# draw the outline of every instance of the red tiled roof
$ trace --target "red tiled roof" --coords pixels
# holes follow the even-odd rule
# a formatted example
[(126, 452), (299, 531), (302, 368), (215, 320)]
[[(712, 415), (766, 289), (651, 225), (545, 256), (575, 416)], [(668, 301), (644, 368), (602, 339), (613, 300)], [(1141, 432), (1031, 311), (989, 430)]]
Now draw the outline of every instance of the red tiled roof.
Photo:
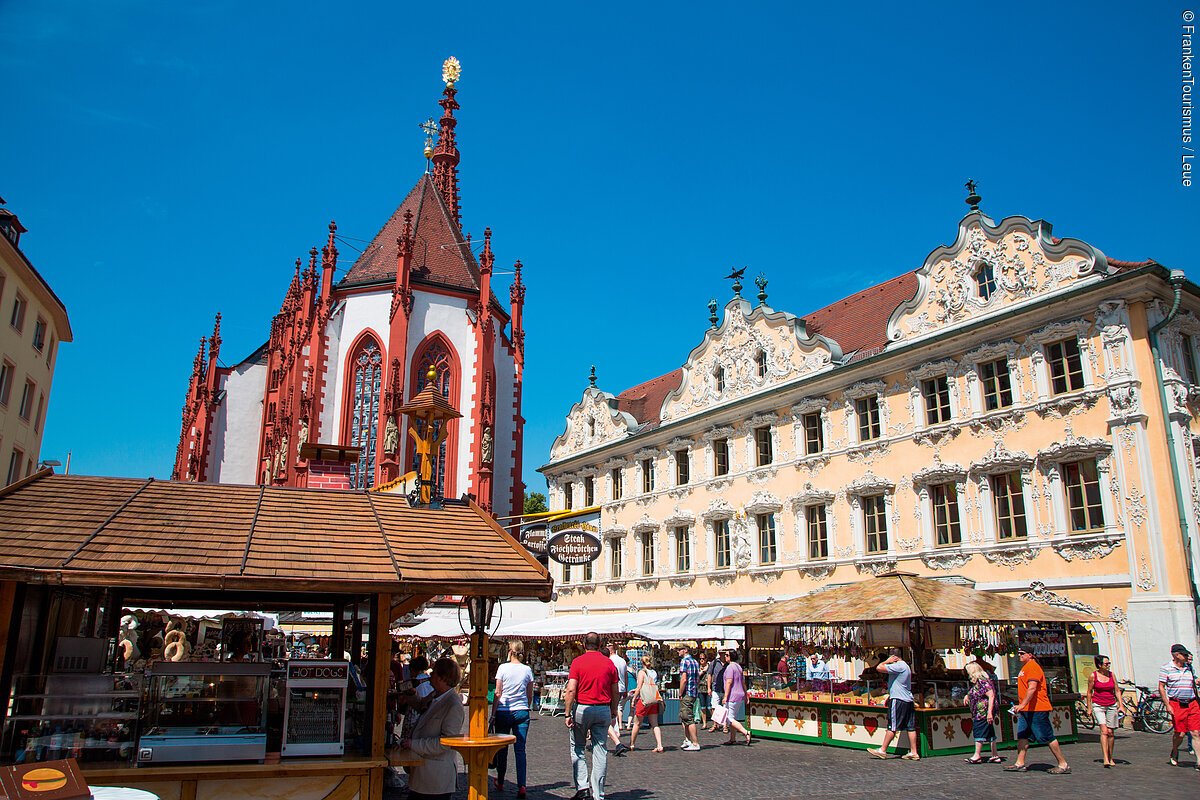
[(639, 423), (658, 422), (661, 407), (666, 396), (680, 385), (683, 369), (678, 369), (626, 390), (617, 396), (618, 410), (631, 414)]
[(434, 284), (472, 292), (479, 291), (479, 268), (456, 223), (452, 218), (430, 175), (424, 174), (342, 279), (341, 286), (391, 280), (395, 278), (398, 258), (397, 240), (403, 229), (405, 212), (412, 211), (415, 238), (412, 278), (413, 282)]
[(807, 315), (803, 318), (810, 334), (818, 334), (835, 340), (841, 347), (844, 355), (849, 356), (859, 351), (879, 352), (887, 343), (887, 322), (894, 310), (902, 303), (915, 297), (918, 286), (917, 274), (913, 271), (866, 289)]

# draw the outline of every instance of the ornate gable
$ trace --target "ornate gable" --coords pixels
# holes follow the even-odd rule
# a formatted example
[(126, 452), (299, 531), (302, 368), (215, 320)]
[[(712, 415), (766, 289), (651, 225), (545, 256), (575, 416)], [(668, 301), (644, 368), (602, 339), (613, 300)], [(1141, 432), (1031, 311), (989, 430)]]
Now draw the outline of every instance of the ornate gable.
[(1083, 281), (1093, 281), (1109, 272), (1109, 264), (1103, 252), (1077, 239), (1057, 239), (1052, 236), (1050, 223), (1017, 216), (1005, 218), (998, 225), (979, 212), (972, 212), (962, 219), (955, 244), (935, 249), (916, 273), (919, 281), (916, 297), (895, 309), (888, 323), (888, 341), (910, 340), (933, 334), (947, 327), (993, 314), (1002, 309), (1067, 289)]
[(693, 350), (684, 366), (680, 385), (664, 399), (661, 416), (662, 421), (682, 418), (796, 379), (804, 375), (828, 370), (842, 355), (840, 346), (830, 338), (808, 334), (803, 320), (787, 313), (774, 311), (764, 305), (752, 308), (745, 299), (735, 298), (726, 307), (722, 326), (708, 330), (701, 344)]
[(552, 443), (550, 454), (552, 460), (582, 452), (623, 438), (633, 433), (639, 425), (632, 415), (617, 410), (617, 398), (592, 386), (585, 390), (581, 401), (573, 406), (567, 417), (566, 431)]

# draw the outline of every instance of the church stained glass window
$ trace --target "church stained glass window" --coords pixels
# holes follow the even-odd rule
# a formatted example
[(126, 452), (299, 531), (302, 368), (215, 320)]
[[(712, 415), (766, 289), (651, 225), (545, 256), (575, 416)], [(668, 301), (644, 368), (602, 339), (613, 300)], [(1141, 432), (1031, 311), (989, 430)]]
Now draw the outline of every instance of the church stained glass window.
[(360, 459), (354, 466), (351, 475), (351, 488), (368, 488), (374, 485), (376, 451), (382, 371), (382, 355), (379, 347), (375, 341), (368, 339), (359, 348), (352, 362), (353, 376), (353, 392), (350, 425), (350, 445), (362, 448)]

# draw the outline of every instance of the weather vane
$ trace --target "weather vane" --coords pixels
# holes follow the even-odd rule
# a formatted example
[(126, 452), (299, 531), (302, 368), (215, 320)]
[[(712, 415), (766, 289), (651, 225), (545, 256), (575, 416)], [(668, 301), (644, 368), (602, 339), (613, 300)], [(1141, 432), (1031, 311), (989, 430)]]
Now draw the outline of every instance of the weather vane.
[(430, 160), (433, 154), (433, 142), (438, 130), (437, 126), (432, 118), (428, 118), (425, 122), (420, 123), (419, 127), (425, 135), (424, 155), (427, 160)]
[(741, 280), (743, 277), (747, 267), (742, 267), (744, 268), (734, 270), (725, 278), (733, 280), (733, 285), (732, 287), (736, 297), (740, 297), (740, 292), (742, 287)]
[(977, 183), (973, 180), (968, 180), (965, 185), (968, 192), (968, 196), (965, 201), (970, 207), (972, 211), (979, 211), (979, 204), (982, 198), (977, 194)]

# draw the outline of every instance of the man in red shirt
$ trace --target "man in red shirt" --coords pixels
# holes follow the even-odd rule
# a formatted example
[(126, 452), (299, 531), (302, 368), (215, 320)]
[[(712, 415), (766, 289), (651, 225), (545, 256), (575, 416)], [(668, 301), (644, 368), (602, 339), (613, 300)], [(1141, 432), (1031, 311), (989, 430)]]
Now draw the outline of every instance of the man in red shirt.
[[(616, 715), (619, 697), (617, 668), (607, 656), (599, 652), (600, 638), (597, 633), (588, 633), (584, 641), (585, 653), (571, 662), (565, 696), (566, 725), (572, 734), (572, 763), (576, 792), (572, 800), (603, 800), (604, 782), (607, 765), (607, 731)], [(590, 781), (584, 753), (585, 748), (591, 751)]]

